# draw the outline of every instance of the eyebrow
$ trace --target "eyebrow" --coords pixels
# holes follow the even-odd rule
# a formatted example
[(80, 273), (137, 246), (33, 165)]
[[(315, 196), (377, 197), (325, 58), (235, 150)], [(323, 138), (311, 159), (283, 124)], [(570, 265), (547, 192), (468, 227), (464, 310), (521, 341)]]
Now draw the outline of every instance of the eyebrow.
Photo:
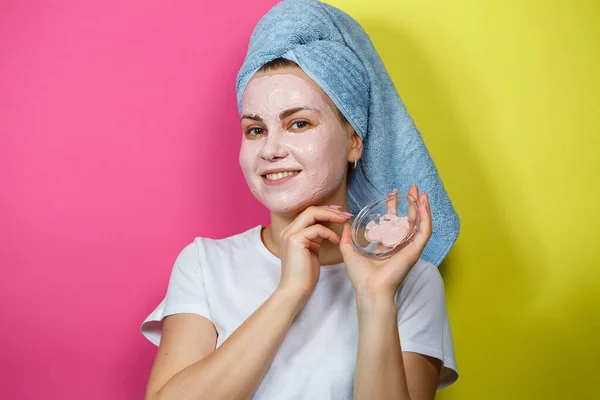
[[(300, 111), (312, 111), (320, 114), (320, 111), (315, 109), (304, 107), (296, 107), (285, 110), (278, 115), (281, 120), (286, 118)], [(261, 122), (264, 122), (262, 118), (258, 115), (254, 114), (244, 114), (241, 119), (249, 119)]]
[(256, 115), (248, 114), (244, 114), (241, 119), (249, 119), (261, 122), (264, 122), (262, 118), (260, 116)]

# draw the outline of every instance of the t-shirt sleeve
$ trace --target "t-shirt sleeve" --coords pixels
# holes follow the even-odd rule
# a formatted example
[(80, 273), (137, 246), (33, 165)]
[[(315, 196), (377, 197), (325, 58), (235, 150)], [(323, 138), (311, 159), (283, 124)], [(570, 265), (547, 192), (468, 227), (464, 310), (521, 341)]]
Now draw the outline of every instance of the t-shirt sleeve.
[(201, 265), (199, 259), (199, 249), (195, 242), (186, 246), (181, 252), (174, 263), (165, 297), (158, 306), (146, 319), (141, 326), (142, 334), (155, 345), (159, 345), (163, 321), (164, 318), (170, 315), (184, 313), (193, 313), (204, 317), (210, 320), (209, 309), (203, 282)]
[(433, 264), (420, 259), (411, 270), (397, 293), (396, 302), (398, 309), (398, 324), (402, 350), (406, 352), (413, 352), (436, 358), (443, 362), (438, 385), (439, 389), (448, 386), (456, 381), (458, 376), (453, 342), (446, 305), (443, 280), (437, 268)]

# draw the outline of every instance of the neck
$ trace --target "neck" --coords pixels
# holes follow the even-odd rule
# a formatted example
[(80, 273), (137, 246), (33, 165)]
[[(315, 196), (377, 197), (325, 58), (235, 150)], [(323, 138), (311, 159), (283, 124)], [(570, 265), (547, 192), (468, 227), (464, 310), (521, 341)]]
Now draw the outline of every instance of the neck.
[[(286, 215), (271, 213), (271, 223), (262, 232), (262, 239), (266, 247), (275, 255), (279, 258), (281, 253), (280, 248), (281, 241), (280, 239), (282, 231), (290, 224), (294, 221), (298, 214), (286, 214)], [(333, 244), (327, 240), (323, 240), (320, 247), (319, 258), (321, 265), (329, 265), (341, 263), (343, 259), (339, 246)], [(349, 211), (348, 203), (344, 187), (343, 196), (335, 196), (325, 201), (321, 204), (314, 204), (327, 206), (333, 204), (342, 206), (342, 210)], [(341, 237), (343, 230), (343, 224), (331, 223), (328, 222), (321, 225), (333, 231)], [(347, 222), (352, 224), (352, 218)]]

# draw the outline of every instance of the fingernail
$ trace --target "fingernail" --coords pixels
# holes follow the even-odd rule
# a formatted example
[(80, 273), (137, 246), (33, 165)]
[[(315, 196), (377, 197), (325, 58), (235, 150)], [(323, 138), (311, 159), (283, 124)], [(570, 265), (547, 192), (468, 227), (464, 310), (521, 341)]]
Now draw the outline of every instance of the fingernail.
[(347, 218), (351, 217), (354, 215), (348, 212), (342, 212), (341, 215)]
[(339, 205), (330, 205), (329, 207), (333, 209), (340, 209), (343, 207)]

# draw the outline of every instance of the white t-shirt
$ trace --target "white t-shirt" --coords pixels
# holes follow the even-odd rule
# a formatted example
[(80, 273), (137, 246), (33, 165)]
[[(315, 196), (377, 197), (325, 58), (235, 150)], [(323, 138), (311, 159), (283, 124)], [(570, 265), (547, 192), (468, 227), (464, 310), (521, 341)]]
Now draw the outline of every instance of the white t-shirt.
[[(261, 239), (261, 225), (243, 233), (220, 240), (198, 238), (184, 248), (175, 262), (165, 298), (141, 325), (142, 332), (153, 344), (159, 344), (163, 319), (169, 315), (181, 313), (195, 313), (212, 321), (218, 334), (217, 348), (252, 314), (267, 300), (277, 287), (280, 276), (280, 260), (265, 247)], [(321, 267), (320, 279), (305, 307), (298, 313), (275, 357), (253, 397), (256, 400), (288, 400), (315, 399), (340, 400), (352, 399), (358, 339), (358, 330), (355, 292), (343, 263)], [(442, 388), (454, 382), (458, 377), (451, 332), (446, 307), (443, 282), (438, 270), (433, 264), (419, 260), (409, 273), (400, 287), (395, 299), (398, 310), (398, 323), (402, 350), (426, 355), (440, 359), (443, 363), (438, 387)]]

